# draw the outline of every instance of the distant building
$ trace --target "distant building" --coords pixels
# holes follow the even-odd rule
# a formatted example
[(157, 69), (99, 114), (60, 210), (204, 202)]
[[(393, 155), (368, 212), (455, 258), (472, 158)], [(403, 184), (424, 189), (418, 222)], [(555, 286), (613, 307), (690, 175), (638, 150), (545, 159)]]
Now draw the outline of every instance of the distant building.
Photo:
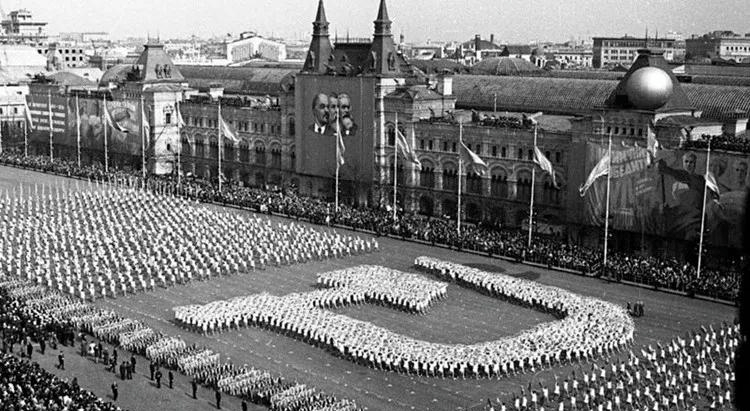
[(37, 47), (37, 53), (47, 56), (47, 66), (48, 70), (62, 70), (70, 68), (84, 67), (88, 66), (89, 58), (88, 54), (86, 53), (87, 49), (83, 45), (75, 43), (66, 44), (58, 43), (50, 43), (46, 45)]
[(286, 60), (287, 56), (285, 44), (267, 39), (260, 36), (253, 32), (246, 32), (241, 34), (239, 39), (226, 44), (226, 57), (233, 63), (243, 62), (251, 59), (258, 58), (274, 61), (279, 61)]
[(699, 37), (695, 37), (686, 40), (686, 59), (717, 58), (734, 61), (739, 63), (750, 62), (750, 36), (746, 35), (744, 36), (727, 31), (709, 33)]
[(62, 32), (58, 34), (58, 39), (62, 41), (88, 43), (94, 42), (97, 43), (105, 43), (110, 42), (110, 37), (109, 33), (105, 32)]
[(48, 37), (45, 31), (47, 23), (45, 22), (34, 21), (32, 14), (28, 9), (21, 9), (19, 10), (11, 11), (7, 16), (3, 15), (0, 24), (1, 29), (0, 38), (0, 43), (11, 43), (30, 44), (37, 45), (46, 42)]
[(566, 68), (591, 68), (593, 65), (593, 52), (590, 50), (565, 50), (564, 49), (547, 54), (547, 60), (554, 60), (558, 62)]
[(670, 61), (674, 60), (675, 50), (675, 39), (647, 38), (639, 38), (626, 36), (624, 37), (594, 37), (592, 64), (594, 68), (604, 68), (610, 66), (622, 65), (627, 67), (630, 66), (638, 55), (638, 50), (645, 48), (659, 49), (664, 51), (663, 56), (665, 60)]
[(485, 58), (496, 57), (500, 57), (504, 51), (503, 47), (495, 43), (494, 33), (490, 35), (490, 40), (483, 40), (479, 34), (476, 34), (474, 39), (463, 43), (459, 46), (456, 52), (465, 63), (466, 64), (472, 65), (480, 61)]

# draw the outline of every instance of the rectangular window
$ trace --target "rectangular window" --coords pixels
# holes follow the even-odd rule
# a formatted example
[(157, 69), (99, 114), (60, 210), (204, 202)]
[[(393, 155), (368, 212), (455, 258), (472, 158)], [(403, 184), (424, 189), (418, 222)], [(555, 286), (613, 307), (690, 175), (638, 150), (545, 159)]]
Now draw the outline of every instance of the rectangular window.
[(433, 150), (433, 140), (428, 140), (428, 150)]
[(165, 124), (171, 124), (172, 113), (165, 113)]
[(443, 142), (443, 151), (446, 152), (448, 151), (448, 142)]
[(456, 146), (457, 148), (456, 142), (453, 142), (452, 145), (452, 150), (453, 152), (457, 152)]
[(482, 151), (482, 149), (481, 144), (477, 144), (476, 147), (476, 154), (481, 155)]
[(507, 153), (506, 152), (506, 147), (502, 147), (501, 150), (501, 157), (504, 158), (505, 158)]
[(493, 157), (497, 157), (497, 146), (492, 146), (492, 155)]
[(532, 160), (533, 158), (533, 150), (528, 150), (527, 154), (528, 156), (527, 160)]
[(523, 159), (523, 149), (519, 148), (518, 151), (518, 159)]
[(555, 153), (555, 159), (556, 163), (560, 163), (561, 161), (561, 154), (559, 151)]
[(425, 146), (425, 143), (424, 139), (420, 139), (420, 149), (423, 150), (424, 150)]

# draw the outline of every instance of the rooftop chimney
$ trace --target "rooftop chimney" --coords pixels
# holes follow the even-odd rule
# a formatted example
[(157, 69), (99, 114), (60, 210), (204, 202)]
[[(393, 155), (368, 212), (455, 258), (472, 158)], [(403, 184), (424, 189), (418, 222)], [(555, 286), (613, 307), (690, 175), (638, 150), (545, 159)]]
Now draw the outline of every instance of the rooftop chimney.
[(476, 34), (474, 44), (475, 42), (475, 46), (474, 48), (476, 52), (480, 51), (481, 49), (480, 43), (481, 39), (481, 36), (478, 34)]
[(494, 34), (491, 34), (490, 37), (490, 42), (494, 44), (495, 42), (495, 38)]

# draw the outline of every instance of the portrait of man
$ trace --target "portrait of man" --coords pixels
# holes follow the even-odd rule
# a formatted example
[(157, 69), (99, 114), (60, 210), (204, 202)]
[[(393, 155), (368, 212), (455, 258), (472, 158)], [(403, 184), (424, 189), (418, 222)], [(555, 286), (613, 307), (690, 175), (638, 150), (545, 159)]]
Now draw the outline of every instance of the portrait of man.
[(669, 167), (663, 159), (657, 163), (657, 169), (659, 173), (671, 177), (675, 180), (671, 187), (672, 205), (665, 207), (664, 212), (667, 232), (679, 238), (694, 239), (698, 234), (700, 224), (705, 180), (703, 176), (696, 173), (697, 158), (695, 153), (687, 152), (681, 158), (681, 169)]
[(323, 93), (318, 93), (313, 101), (312, 108), (314, 123), (309, 126), (307, 129), (317, 134), (326, 134), (328, 130), (327, 129), (329, 122), (329, 96)]
[(339, 120), (339, 97), (336, 93), (332, 93), (328, 95), (328, 122), (329, 126), (326, 130), (326, 133), (330, 135), (335, 135), (337, 128), (337, 124)]
[(748, 163), (743, 160), (736, 160), (734, 164), (734, 172), (733, 190), (746, 190), (747, 186)]
[(338, 97), (338, 101), (341, 118), (341, 129), (343, 135), (348, 136), (355, 135), (357, 130), (357, 126), (353, 119), (351, 115), (351, 99), (349, 95), (345, 93), (341, 93)]

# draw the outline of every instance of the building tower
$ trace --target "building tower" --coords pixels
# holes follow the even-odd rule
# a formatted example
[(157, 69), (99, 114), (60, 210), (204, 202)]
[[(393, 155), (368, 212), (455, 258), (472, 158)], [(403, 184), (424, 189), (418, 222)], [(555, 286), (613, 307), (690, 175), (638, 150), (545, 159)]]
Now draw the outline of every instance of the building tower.
[(384, 75), (400, 74), (400, 60), (396, 49), (391, 31), (391, 26), (392, 22), (389, 18), (385, 0), (381, 0), (380, 3), (377, 17), (374, 23), (374, 33), (370, 56), (368, 56), (367, 67), (368, 71), (375, 74)]
[(307, 57), (302, 71), (308, 72), (324, 74), (328, 72), (333, 54), (333, 47), (330, 41), (328, 29), (329, 24), (326, 18), (324, 7), (323, 0), (319, 0), (316, 17), (313, 23), (313, 34)]

